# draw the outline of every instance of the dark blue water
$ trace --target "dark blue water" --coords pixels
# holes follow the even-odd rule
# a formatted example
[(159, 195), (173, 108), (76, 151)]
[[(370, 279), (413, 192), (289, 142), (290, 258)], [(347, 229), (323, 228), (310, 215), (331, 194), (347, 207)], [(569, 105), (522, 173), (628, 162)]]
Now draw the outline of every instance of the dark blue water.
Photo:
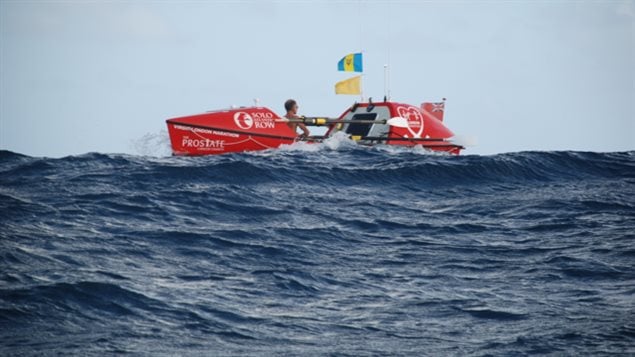
[(110, 353), (197, 355), (524, 355), (537, 354), (572, 355), (635, 354), (635, 152), (609, 153), (563, 152), (529, 152), (484, 156), (451, 157), (381, 149), (345, 148), (339, 150), (287, 151), (194, 158), (164, 158), (95, 154), (53, 159), (28, 157), (0, 151), (0, 355), (58, 354), (99, 355)]

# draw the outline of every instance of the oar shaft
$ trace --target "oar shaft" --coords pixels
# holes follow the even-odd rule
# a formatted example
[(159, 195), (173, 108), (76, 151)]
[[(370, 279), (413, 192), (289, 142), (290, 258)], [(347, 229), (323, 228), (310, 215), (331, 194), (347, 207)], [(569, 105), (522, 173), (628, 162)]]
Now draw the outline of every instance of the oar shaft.
[(369, 124), (387, 124), (389, 120), (365, 120), (335, 119), (331, 118), (309, 117), (293, 119), (280, 120), (289, 123), (301, 123), (307, 125), (318, 126), (334, 124), (346, 124), (350, 123)]
[(402, 141), (425, 142), (445, 142), (449, 140), (441, 138), (417, 138), (389, 137), (367, 136), (351, 136), (351, 139), (357, 141), (361, 140), (374, 141)]

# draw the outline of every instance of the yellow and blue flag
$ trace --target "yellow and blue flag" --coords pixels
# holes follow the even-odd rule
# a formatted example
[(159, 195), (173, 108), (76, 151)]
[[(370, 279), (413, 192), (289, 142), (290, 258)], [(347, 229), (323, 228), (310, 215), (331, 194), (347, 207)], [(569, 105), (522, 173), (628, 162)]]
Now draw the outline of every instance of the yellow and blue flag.
[(351, 53), (342, 58), (338, 63), (338, 71), (355, 72), (363, 72), (362, 53)]
[(348, 94), (350, 95), (361, 94), (361, 75), (356, 76), (336, 83), (335, 88), (335, 94)]

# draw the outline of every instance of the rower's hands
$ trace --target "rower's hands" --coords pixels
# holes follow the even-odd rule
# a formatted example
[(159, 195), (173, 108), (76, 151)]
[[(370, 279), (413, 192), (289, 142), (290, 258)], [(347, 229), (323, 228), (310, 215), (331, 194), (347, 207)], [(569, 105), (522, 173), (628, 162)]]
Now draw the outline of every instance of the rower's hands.
[(309, 130), (305, 124), (300, 123), (297, 127), (301, 129), (302, 131), (301, 138), (302, 140), (306, 140), (310, 135), (310, 131)]

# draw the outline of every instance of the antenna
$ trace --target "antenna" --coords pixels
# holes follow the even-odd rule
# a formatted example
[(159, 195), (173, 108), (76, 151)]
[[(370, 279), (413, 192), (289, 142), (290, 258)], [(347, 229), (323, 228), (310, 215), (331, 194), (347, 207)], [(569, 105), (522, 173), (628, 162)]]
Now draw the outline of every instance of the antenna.
[(388, 64), (384, 64), (384, 98), (386, 98), (389, 102), (390, 98), (390, 94), (389, 75), (389, 66)]
[(391, 2), (387, 0), (387, 31), (388, 33), (386, 45), (387, 53), (387, 62), (384, 66), (385, 98), (386, 96), (389, 102), (391, 100), (390, 85), (390, 71), (389, 66), (391, 63), (391, 50), (392, 40), (391, 42), (392, 36), (392, 9)]

